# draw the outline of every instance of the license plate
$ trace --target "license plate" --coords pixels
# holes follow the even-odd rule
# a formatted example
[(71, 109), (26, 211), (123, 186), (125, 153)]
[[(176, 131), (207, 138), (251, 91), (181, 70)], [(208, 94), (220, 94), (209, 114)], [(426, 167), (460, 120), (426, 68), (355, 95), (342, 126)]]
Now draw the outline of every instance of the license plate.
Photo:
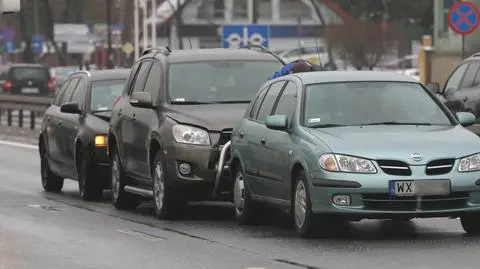
[(21, 92), (24, 93), (39, 93), (39, 89), (37, 88), (27, 87), (23, 87), (25, 88), (22, 88)]
[(413, 180), (405, 181), (402, 180), (398, 181), (389, 181), (389, 192), (391, 196), (415, 196), (438, 195), (449, 195), (451, 191), (451, 187), (450, 180)]

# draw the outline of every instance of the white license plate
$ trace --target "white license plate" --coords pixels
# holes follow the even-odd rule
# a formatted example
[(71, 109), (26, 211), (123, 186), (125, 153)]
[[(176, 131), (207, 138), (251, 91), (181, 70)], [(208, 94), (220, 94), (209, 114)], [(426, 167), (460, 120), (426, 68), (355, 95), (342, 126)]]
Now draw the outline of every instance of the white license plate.
[(25, 88), (22, 88), (21, 92), (24, 93), (39, 93), (39, 89), (37, 88), (27, 87), (23, 87)]
[(450, 180), (413, 180), (405, 181), (399, 180), (401, 181), (389, 181), (389, 191), (390, 195), (395, 196), (415, 196), (438, 195), (449, 195), (451, 191), (451, 187)]

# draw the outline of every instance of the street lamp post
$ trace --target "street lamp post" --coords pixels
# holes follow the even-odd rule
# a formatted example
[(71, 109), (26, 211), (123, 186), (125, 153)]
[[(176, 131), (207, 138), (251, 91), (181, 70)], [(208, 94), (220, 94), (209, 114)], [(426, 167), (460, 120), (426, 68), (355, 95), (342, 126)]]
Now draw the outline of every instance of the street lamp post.
[(134, 60), (137, 61), (139, 57), (139, 48), (140, 44), (139, 37), (139, 4), (138, 0), (133, 0), (134, 2), (134, 47)]
[(111, 16), (112, 0), (106, 0), (106, 10), (107, 28), (107, 35), (108, 51), (108, 55), (110, 55), (112, 51), (112, 44), (111, 25)]

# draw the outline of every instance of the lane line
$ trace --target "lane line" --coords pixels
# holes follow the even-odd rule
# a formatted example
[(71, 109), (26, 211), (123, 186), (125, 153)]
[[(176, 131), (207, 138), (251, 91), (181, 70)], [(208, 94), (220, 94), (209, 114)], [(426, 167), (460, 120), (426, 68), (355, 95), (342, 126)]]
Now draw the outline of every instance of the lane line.
[(38, 146), (36, 145), (24, 143), (8, 141), (6, 140), (0, 140), (0, 145), (2, 145), (14, 147), (24, 148), (29, 149), (33, 149), (38, 150)]

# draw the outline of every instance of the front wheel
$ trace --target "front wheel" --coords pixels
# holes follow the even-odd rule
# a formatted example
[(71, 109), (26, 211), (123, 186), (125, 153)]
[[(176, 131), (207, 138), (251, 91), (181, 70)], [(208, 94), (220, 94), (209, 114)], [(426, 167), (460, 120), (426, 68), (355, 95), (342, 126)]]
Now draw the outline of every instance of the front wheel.
[(234, 171), (235, 174), (233, 190), (233, 199), (235, 211), (235, 215), (238, 223), (242, 225), (252, 224), (256, 219), (256, 211), (259, 207), (255, 207), (254, 201), (251, 199), (250, 193), (245, 181), (245, 176), (241, 167), (238, 164), (236, 171)]
[(478, 214), (472, 214), (464, 216), (461, 217), (461, 224), (464, 230), (467, 234), (480, 235), (480, 214), (476, 213)]
[(153, 190), (155, 215), (156, 215), (158, 219), (166, 220), (175, 218), (181, 211), (186, 204), (186, 202), (178, 196), (176, 194), (174, 189), (166, 184), (166, 173), (164, 164), (161, 152), (158, 152), (152, 165), (151, 171), (152, 171)]
[(87, 201), (98, 200), (103, 197), (103, 187), (100, 182), (98, 178), (96, 178), (95, 171), (95, 167), (90, 163), (89, 159), (80, 152), (78, 155), (79, 161), (78, 170), (77, 175), (78, 173), (78, 182), (80, 195), (83, 200)]

